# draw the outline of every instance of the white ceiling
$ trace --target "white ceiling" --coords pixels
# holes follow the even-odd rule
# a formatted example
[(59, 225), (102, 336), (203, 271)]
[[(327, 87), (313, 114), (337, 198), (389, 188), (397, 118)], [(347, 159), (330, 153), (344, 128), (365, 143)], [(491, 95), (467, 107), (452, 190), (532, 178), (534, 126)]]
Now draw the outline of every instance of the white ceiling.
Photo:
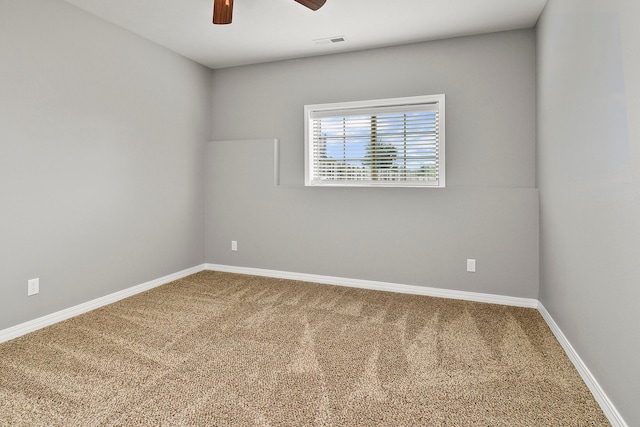
[[(64, 0), (72, 4), (134, 33), (142, 36), (213, 69), (233, 66), (395, 45), (459, 36), (533, 27), (547, 0), (328, 0), (322, 8), (314, 12), (291, 0), (235, 0), (232, 25), (212, 25), (213, 0)], [(343, 35), (347, 42), (319, 45), (313, 40)]]

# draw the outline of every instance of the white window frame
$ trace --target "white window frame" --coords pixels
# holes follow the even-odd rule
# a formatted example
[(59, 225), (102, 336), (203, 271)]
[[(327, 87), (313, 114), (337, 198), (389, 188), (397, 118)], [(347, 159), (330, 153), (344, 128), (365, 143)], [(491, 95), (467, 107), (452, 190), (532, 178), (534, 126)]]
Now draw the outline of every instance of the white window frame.
[[(404, 187), (445, 188), (445, 94), (421, 96), (336, 103), (308, 105), (304, 105), (305, 157), (305, 186), (354, 187)], [(329, 114), (333, 111), (340, 112), (347, 110), (356, 110), (368, 115), (370, 110), (384, 108), (401, 108), (406, 107), (407, 112), (414, 110), (418, 107), (427, 104), (431, 107), (437, 106), (439, 120), (437, 129), (438, 139), (437, 145), (438, 149), (437, 159), (438, 169), (437, 182), (423, 181), (379, 181), (369, 180), (365, 181), (353, 180), (337, 180), (333, 181), (313, 180), (314, 170), (313, 146), (314, 142), (313, 127), (313, 118), (323, 114)]]

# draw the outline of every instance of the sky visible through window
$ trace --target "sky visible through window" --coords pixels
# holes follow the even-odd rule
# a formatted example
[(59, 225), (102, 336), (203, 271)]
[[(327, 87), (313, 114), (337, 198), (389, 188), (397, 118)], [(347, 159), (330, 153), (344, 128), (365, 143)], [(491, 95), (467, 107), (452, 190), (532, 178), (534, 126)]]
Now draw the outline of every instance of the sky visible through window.
[[(357, 171), (361, 169), (378, 170), (386, 173), (388, 179), (392, 173), (397, 177), (401, 176), (403, 179), (420, 178), (429, 178), (437, 167), (437, 111), (415, 111), (403, 113), (386, 113), (375, 115), (362, 115), (326, 117), (319, 121), (316, 131), (320, 142), (318, 146), (321, 168), (326, 172), (332, 169)], [(333, 174), (328, 173), (325, 177), (330, 179)]]

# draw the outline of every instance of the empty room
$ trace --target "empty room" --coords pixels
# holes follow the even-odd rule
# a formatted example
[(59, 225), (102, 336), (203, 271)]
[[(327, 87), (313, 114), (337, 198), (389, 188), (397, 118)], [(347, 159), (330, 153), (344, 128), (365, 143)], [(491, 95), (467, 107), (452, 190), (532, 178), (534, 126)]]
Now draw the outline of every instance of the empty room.
[(0, 0), (0, 426), (186, 425), (577, 426), (640, 426), (640, 313), (640, 180), (640, 90), (640, 3), (635, 0), (449, 0)]

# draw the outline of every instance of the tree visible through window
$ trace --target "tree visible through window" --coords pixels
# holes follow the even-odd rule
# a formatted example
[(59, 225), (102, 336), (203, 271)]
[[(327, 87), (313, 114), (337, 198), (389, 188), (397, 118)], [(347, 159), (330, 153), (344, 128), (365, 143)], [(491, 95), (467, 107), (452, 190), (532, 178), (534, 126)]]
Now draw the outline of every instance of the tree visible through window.
[(409, 186), (444, 187), (444, 95), (404, 98), (387, 100), (305, 106), (306, 124), (306, 185)]

